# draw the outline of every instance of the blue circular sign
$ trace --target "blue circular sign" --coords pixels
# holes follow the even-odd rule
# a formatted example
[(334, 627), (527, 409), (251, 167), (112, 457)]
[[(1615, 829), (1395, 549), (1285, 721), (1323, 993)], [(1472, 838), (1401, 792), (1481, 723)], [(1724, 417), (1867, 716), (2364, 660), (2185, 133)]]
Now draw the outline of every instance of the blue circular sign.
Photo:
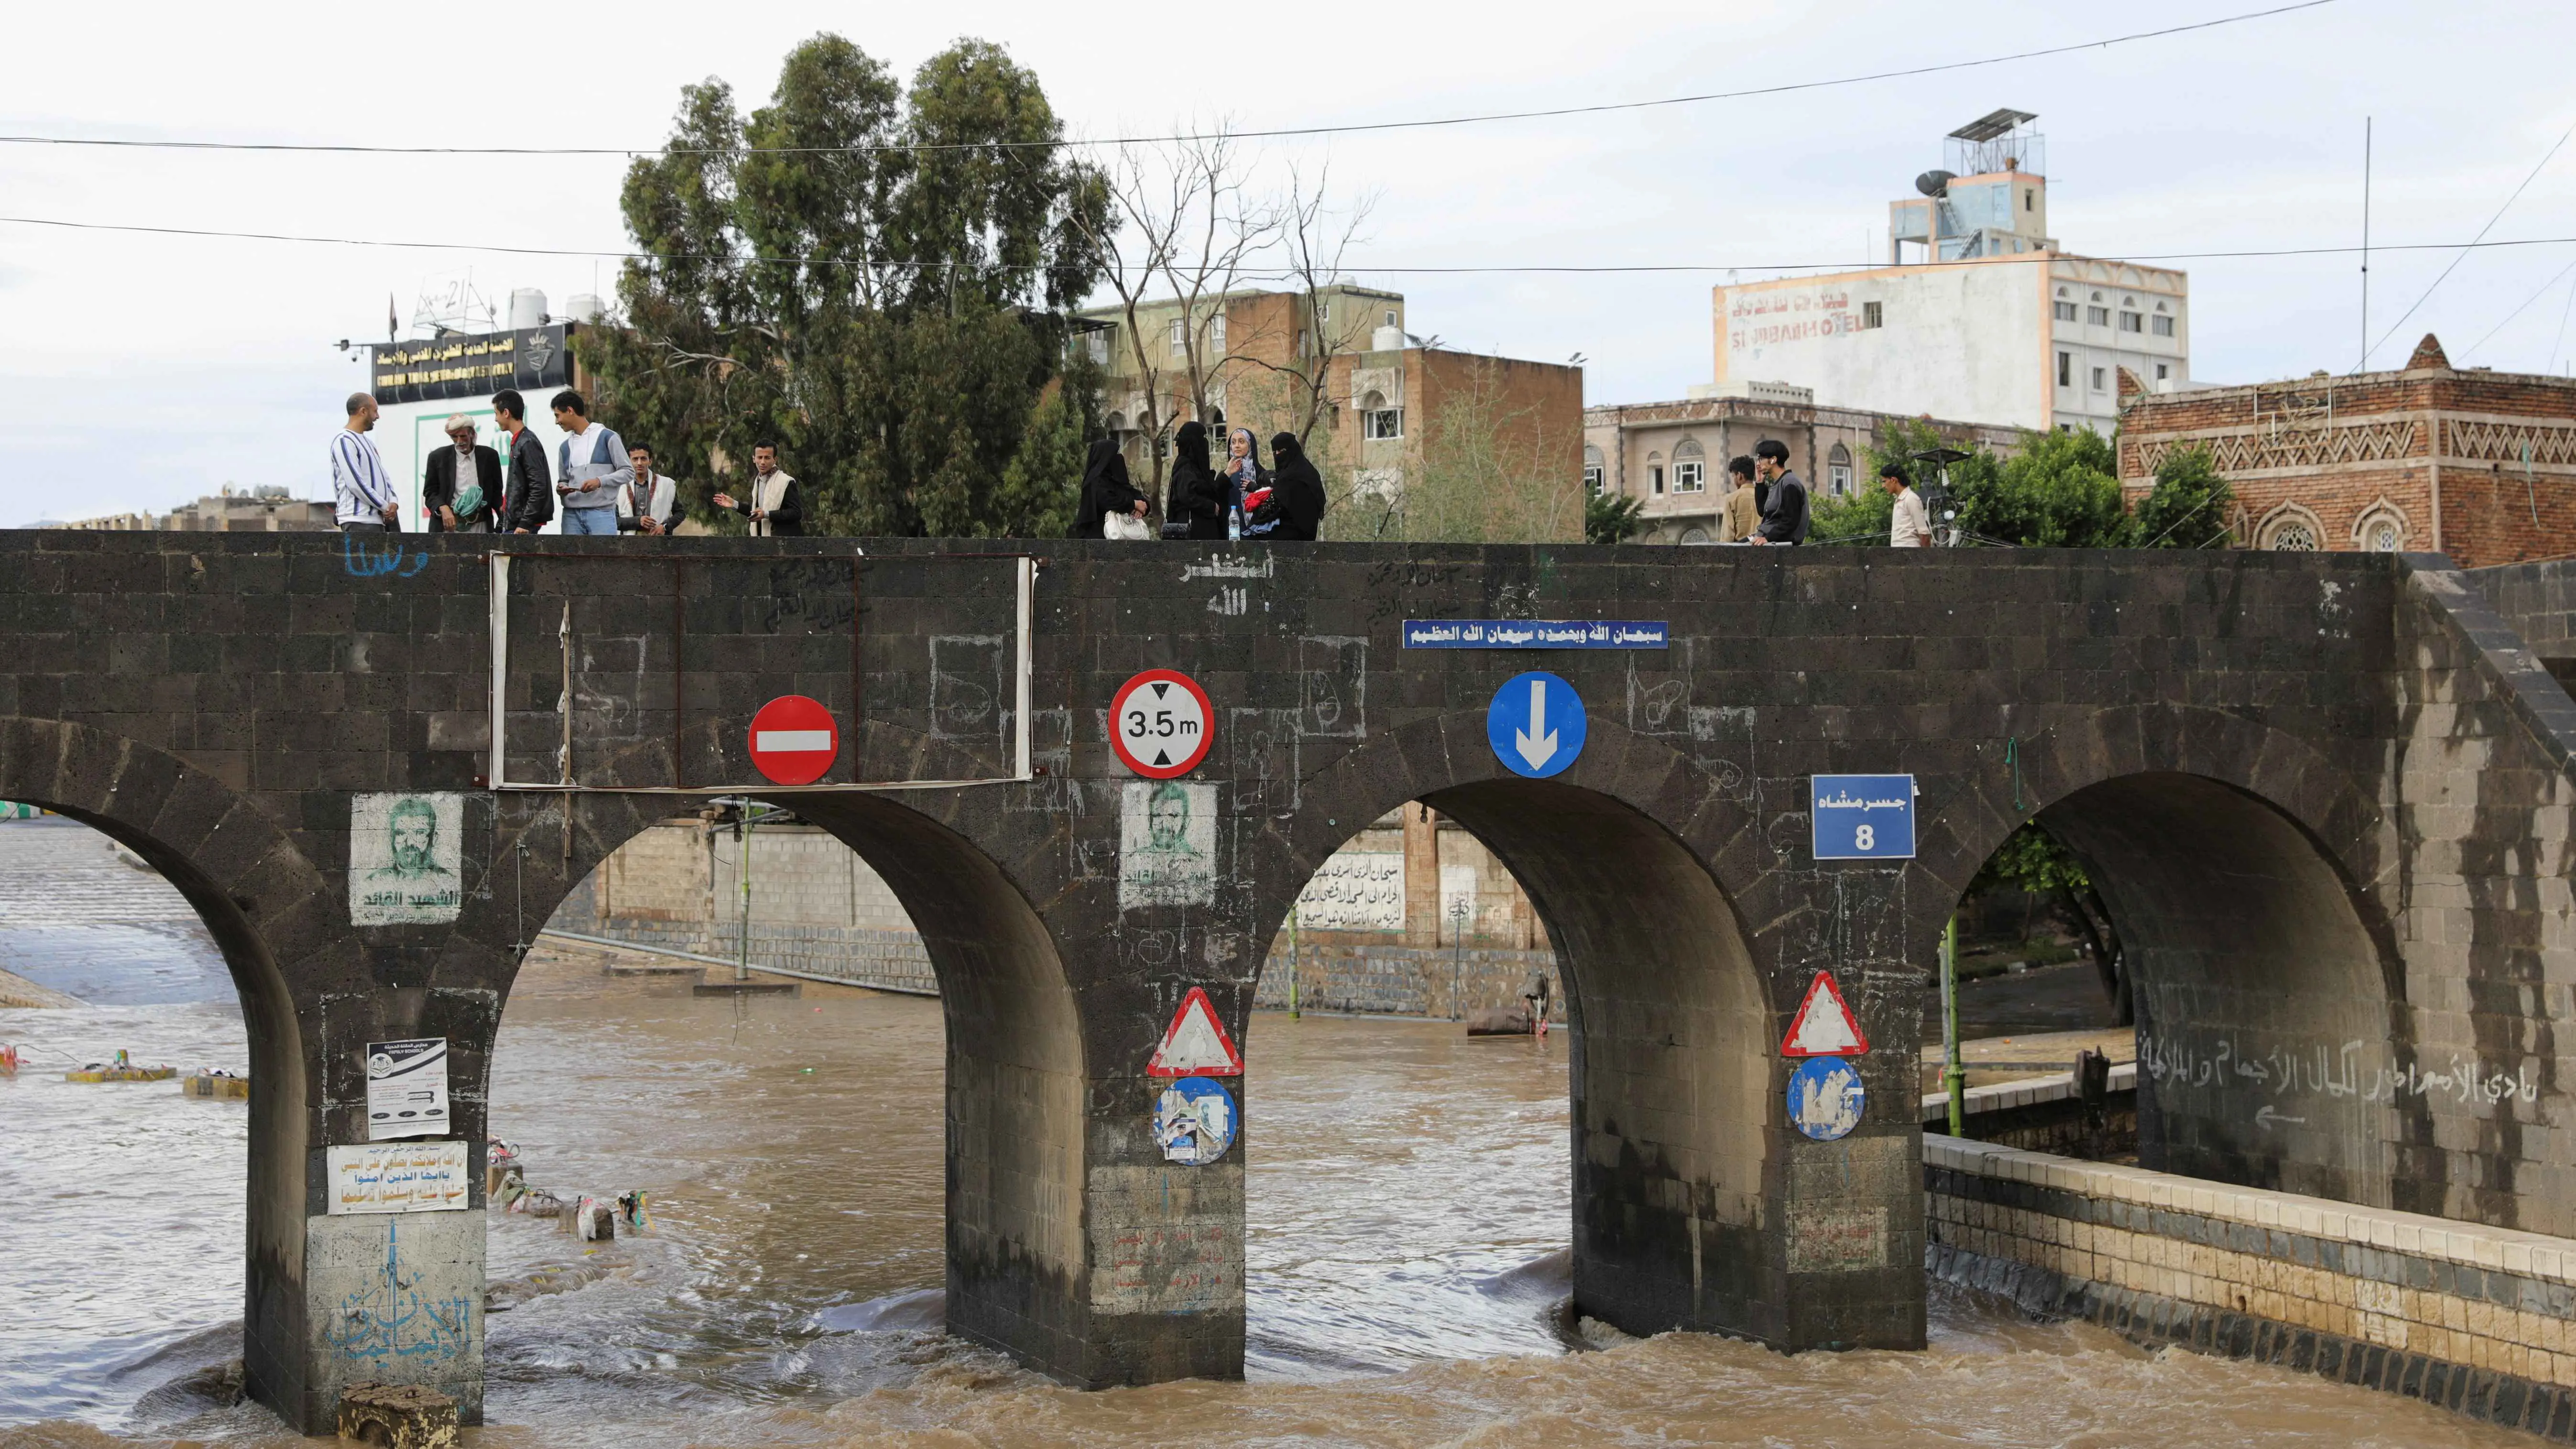
[(1849, 1135), (1859, 1125), (1865, 1105), (1865, 1091), (1857, 1066), (1841, 1057), (1815, 1057), (1804, 1060), (1790, 1077), (1785, 1093), (1789, 1122), (1810, 1139), (1831, 1142)]
[(1206, 1165), (1224, 1156), (1238, 1132), (1239, 1114), (1233, 1097), (1221, 1083), (1205, 1076), (1175, 1079), (1159, 1094), (1154, 1117), (1154, 1137), (1168, 1161), (1184, 1165)]
[(1547, 778), (1561, 773), (1573, 763), (1585, 743), (1587, 726), (1584, 705), (1572, 686), (1562, 678), (1544, 671), (1529, 671), (1516, 676), (1499, 688), (1487, 712), (1489, 742), (1498, 759), (1515, 774), (1531, 778)]

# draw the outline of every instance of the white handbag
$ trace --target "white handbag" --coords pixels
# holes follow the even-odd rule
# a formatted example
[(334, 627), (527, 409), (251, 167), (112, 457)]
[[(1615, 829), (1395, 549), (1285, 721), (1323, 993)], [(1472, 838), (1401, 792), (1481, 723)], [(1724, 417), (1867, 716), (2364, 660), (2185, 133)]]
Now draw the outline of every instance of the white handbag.
[(1130, 513), (1112, 513), (1103, 516), (1104, 538), (1115, 541), (1143, 541), (1153, 537), (1152, 527), (1145, 520)]

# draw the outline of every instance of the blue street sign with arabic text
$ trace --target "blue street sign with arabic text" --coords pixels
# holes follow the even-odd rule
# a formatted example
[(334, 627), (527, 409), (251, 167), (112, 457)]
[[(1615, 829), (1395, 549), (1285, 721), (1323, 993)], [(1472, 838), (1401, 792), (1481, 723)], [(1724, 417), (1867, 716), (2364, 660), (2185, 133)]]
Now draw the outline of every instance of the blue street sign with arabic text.
[(1916, 855), (1916, 792), (1913, 775), (1816, 775), (1811, 777), (1811, 842), (1814, 859), (1910, 859)]

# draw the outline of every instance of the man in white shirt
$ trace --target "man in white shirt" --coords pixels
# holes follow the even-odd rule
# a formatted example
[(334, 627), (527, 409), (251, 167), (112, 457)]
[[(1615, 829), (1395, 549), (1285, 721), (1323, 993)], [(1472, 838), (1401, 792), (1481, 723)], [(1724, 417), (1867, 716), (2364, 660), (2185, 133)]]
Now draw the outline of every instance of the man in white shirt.
[(613, 535), (618, 532), (618, 500), (634, 477), (624, 441), (613, 431), (588, 419), (586, 402), (578, 392), (567, 388), (552, 399), (555, 420), (567, 435), (559, 447), (557, 490), (562, 509), (562, 532), (567, 535)]
[(1890, 547), (1928, 547), (1931, 539), (1926, 505), (1918, 493), (1913, 490), (1901, 463), (1891, 460), (1879, 469), (1879, 479), (1893, 499), (1890, 528)]
[(619, 526), (621, 530), (656, 535), (667, 534), (678, 522), (677, 485), (675, 479), (654, 471), (652, 453), (645, 445), (630, 445), (627, 454), (633, 466), (633, 479), (620, 506)]
[(347, 422), (331, 444), (331, 468), (336, 500), (335, 521), (344, 532), (383, 532), (398, 524), (399, 501), (391, 479), (371, 439), (366, 436), (378, 420), (380, 410), (373, 396), (360, 391), (346, 398)]

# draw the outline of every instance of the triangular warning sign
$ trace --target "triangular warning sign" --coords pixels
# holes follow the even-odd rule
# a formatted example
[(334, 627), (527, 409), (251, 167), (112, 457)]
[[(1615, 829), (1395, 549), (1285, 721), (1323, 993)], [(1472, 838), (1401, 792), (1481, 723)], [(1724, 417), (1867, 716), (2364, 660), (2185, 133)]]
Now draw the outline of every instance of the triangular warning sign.
[(1243, 1060), (1202, 988), (1190, 988), (1147, 1068), (1147, 1075), (1160, 1077), (1237, 1076), (1244, 1072)]
[(1794, 1017), (1780, 1050), (1784, 1057), (1855, 1056), (1871, 1050), (1856, 1018), (1844, 1001), (1829, 971), (1818, 971)]
[(1170, 685), (1167, 681), (1156, 681), (1151, 686), (1159, 699), (1167, 695)]
[(1154, 763), (1158, 768), (1168, 766), (1170, 762), (1168, 751), (1159, 748)]

